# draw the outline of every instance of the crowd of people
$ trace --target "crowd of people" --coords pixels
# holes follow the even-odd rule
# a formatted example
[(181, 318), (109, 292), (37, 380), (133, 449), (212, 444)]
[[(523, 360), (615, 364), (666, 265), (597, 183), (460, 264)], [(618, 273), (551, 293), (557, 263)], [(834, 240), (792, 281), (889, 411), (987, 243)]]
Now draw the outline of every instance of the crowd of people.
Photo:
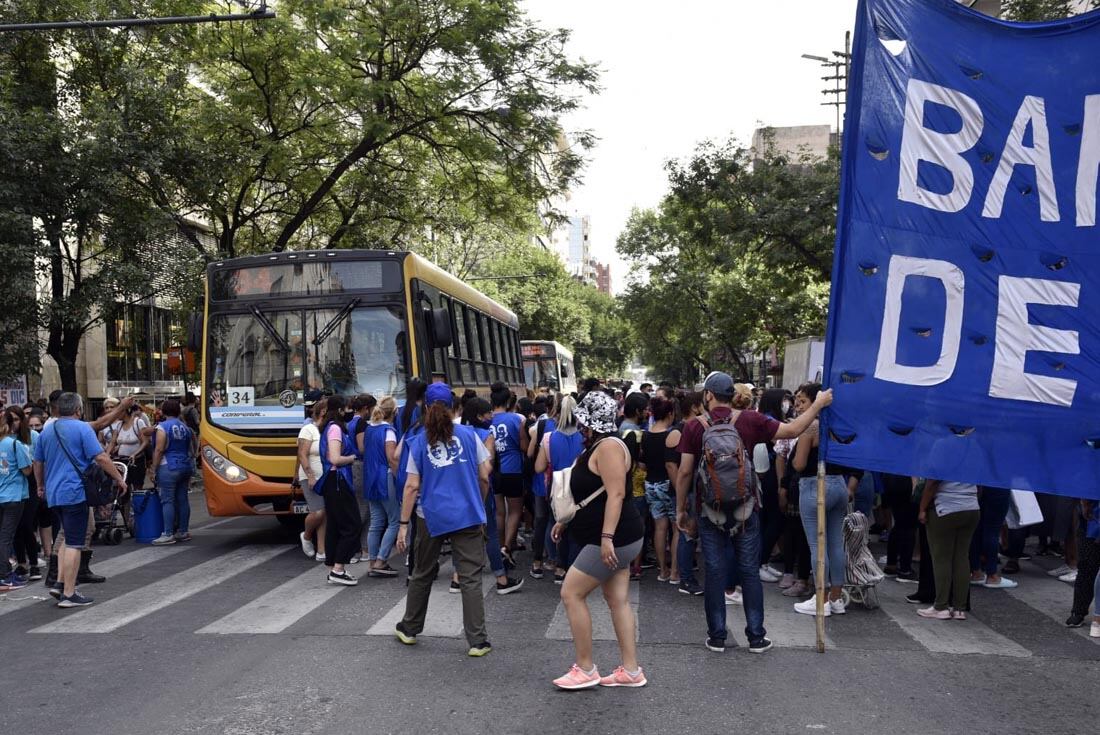
[[(924, 619), (965, 621), (971, 607), (970, 588), (1013, 589), (1028, 536), (1038, 535), (1038, 554), (1060, 555), (1066, 562), (1049, 573), (1074, 587), (1067, 627), (1086, 625), (1093, 604), (1090, 634), (1100, 638), (1100, 503), (1040, 494), (1043, 524), (1030, 526), (1009, 522), (1013, 492), (940, 478), (913, 478), (825, 463), (824, 545), (818, 543), (819, 414), (832, 402), (832, 392), (810, 382), (794, 391), (759, 390), (716, 371), (693, 390), (647, 384), (625, 394), (589, 379), (577, 394), (518, 394), (496, 383), (487, 398), (471, 390), (457, 396), (447, 384), (409, 380), (403, 405), (390, 396), (343, 396), (307, 391), (292, 484), (309, 508), (299, 542), (304, 555), (324, 564), (327, 583), (354, 587), (362, 575), (384, 581), (401, 576), (390, 560), (407, 555), (407, 609), (395, 632), (402, 644), (413, 645), (424, 628), (428, 600), (445, 554), (454, 562), (449, 591), (460, 595), (469, 656), (490, 653), (480, 577), (486, 565), (495, 577), (497, 595), (518, 593), (527, 580), (552, 580), (559, 590), (575, 645), (575, 663), (553, 683), (563, 689), (647, 684), (637, 654), (628, 585), (653, 568), (657, 581), (702, 601), (709, 651), (727, 648), (726, 606), (743, 606), (749, 653), (764, 653), (773, 646), (765, 628), (764, 584), (776, 584), (799, 614), (817, 615), (814, 574), (821, 556), (824, 616), (846, 614), (847, 559), (843, 527), (853, 508), (874, 522), (870, 529), (887, 547), (878, 561), (885, 576), (916, 587), (906, 598)], [(94, 463), (113, 481), (121, 497), (144, 489), (152, 472), (161, 497), (164, 529), (157, 546), (190, 540), (187, 488), (195, 465), (197, 416), (192, 395), (148, 411), (132, 400), (109, 401), (95, 421), (84, 421), (84, 402), (78, 394), (56, 392), (46, 405), (8, 406), (0, 419), (0, 549), (0, 591), (43, 578), (62, 609), (93, 603), (76, 585), (104, 581), (90, 569), (95, 515), (84, 493), (85, 474)], [(607, 602), (623, 659), (610, 675), (601, 677), (594, 661), (588, 597), (599, 587)]]
[(0, 592), (18, 589), (42, 579), (59, 608), (86, 607), (94, 602), (77, 585), (103, 583), (106, 579), (91, 570), (92, 541), (102, 520), (102, 506), (95, 504), (97, 484), (114, 484), (111, 505), (123, 508), (129, 522), (129, 499), (147, 485), (151, 473), (160, 492), (164, 533), (152, 543), (160, 545), (190, 540), (188, 491), (195, 466), (198, 415), (193, 394), (182, 400), (165, 400), (156, 409), (139, 404), (132, 397), (105, 400), (100, 417), (85, 421), (85, 401), (78, 393), (54, 391), (45, 402), (5, 407), (0, 420), (0, 550)]

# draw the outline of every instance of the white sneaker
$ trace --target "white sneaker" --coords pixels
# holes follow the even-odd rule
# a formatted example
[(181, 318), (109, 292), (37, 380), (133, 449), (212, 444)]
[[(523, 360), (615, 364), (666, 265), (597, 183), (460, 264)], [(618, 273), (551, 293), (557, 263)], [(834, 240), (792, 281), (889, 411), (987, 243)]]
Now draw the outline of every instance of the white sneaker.
[(837, 600), (829, 601), (828, 604), (831, 614), (842, 615), (846, 613), (846, 610), (843, 598), (838, 598)]
[(761, 566), (759, 569), (759, 578), (761, 582), (768, 583), (774, 583), (778, 582), (782, 575), (775, 575), (765, 566)]
[(1070, 571), (1058, 577), (1059, 581), (1071, 584), (1075, 584), (1077, 577), (1077, 573), (1078, 573), (1076, 569), (1071, 569)]
[[(817, 606), (816, 597), (812, 597), (802, 602), (792, 605), (796, 613), (814, 616), (817, 614)], [(831, 603), (826, 602), (824, 609), (824, 616), (827, 617), (832, 614)]]
[(1090, 627), (1089, 637), (1100, 638), (1100, 622), (1093, 621)]
[(1064, 564), (1054, 569), (1050, 570), (1046, 572), (1048, 576), (1061, 578), (1060, 577), (1072, 571), (1072, 568), (1065, 564)]
[(316, 553), (316, 549), (314, 543), (307, 538), (304, 531), (299, 534), (299, 535), (302, 552), (308, 557), (313, 558)]
[(887, 564), (887, 555), (883, 555), (878, 557), (877, 562), (880, 567), (882, 566), (886, 566)]
[(314, 559), (318, 562), (324, 563), (326, 560), (326, 555), (324, 554), (319, 553), (315, 554)]
[(742, 605), (743, 603), (742, 593), (739, 589), (735, 589), (733, 592), (725, 593), (725, 605)]
[(774, 576), (778, 578), (782, 578), (783, 572), (770, 564), (766, 564), (763, 568), (765, 569)]

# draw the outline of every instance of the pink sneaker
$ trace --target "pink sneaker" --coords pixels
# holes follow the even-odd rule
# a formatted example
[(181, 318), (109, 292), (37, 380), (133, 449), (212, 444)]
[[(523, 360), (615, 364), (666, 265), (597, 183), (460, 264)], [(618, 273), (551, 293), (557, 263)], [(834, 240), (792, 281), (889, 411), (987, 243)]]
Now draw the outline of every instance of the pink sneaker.
[(937, 610), (933, 607), (931, 607), (916, 610), (918, 615), (925, 618), (941, 620), (950, 620), (952, 617), (952, 612), (949, 610)]
[(553, 681), (553, 684), (559, 688), (567, 690), (576, 690), (590, 688), (597, 686), (601, 684), (601, 678), (595, 666), (590, 673), (585, 673), (578, 665), (573, 664), (567, 674)]
[(626, 671), (624, 667), (620, 666), (614, 670), (612, 674), (601, 678), (599, 682), (600, 686), (609, 687), (631, 687), (633, 688), (645, 686), (647, 683), (644, 673), (640, 667), (636, 676), (632, 676)]

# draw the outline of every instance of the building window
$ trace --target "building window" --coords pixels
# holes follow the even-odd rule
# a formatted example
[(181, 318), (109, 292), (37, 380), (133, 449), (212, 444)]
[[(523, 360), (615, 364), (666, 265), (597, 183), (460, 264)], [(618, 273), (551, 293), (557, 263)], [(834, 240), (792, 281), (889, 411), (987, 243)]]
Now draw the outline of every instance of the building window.
[(107, 343), (107, 381), (138, 383), (170, 380), (173, 376), (168, 375), (168, 350), (172, 343), (172, 332), (180, 326), (169, 310), (146, 305), (116, 304), (109, 310), (106, 321)]

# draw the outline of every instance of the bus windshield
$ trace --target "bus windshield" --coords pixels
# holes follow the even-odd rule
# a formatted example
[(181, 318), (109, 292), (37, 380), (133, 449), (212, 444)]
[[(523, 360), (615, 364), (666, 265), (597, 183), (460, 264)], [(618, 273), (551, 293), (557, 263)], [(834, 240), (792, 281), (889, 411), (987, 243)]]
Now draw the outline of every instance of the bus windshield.
[(210, 314), (208, 329), (207, 374), (208, 408), (212, 422), (238, 431), (296, 429), (301, 426), (303, 393), (315, 387), (336, 394), (352, 395), (366, 393), (403, 398), (407, 373), (407, 346), (404, 311), (396, 307), (359, 307), (356, 300), (344, 305), (318, 309), (262, 309), (253, 306), (248, 313)]
[(558, 374), (558, 367), (556, 358), (552, 357), (535, 358), (527, 357), (523, 361), (526, 385), (538, 388), (546, 387), (560, 389)]

